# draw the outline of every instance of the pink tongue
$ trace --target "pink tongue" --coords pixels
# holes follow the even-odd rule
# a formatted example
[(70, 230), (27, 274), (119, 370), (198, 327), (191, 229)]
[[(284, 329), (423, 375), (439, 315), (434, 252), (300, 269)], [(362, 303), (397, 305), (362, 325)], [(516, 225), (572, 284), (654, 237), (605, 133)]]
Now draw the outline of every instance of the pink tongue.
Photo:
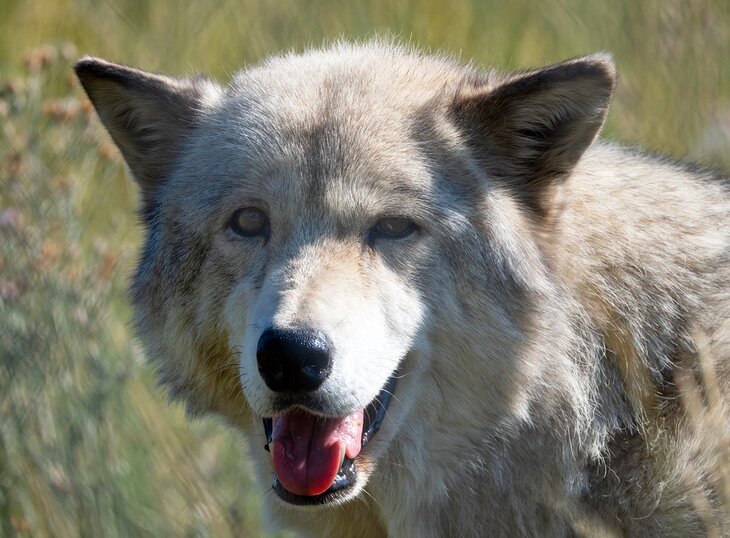
[(285, 489), (297, 495), (313, 496), (324, 492), (332, 485), (341, 464), (343, 454), (352, 459), (360, 452), (363, 426), (363, 410), (342, 418), (322, 418), (300, 410), (294, 410), (273, 419), (272, 441), (270, 445), (275, 472), (280, 482)]

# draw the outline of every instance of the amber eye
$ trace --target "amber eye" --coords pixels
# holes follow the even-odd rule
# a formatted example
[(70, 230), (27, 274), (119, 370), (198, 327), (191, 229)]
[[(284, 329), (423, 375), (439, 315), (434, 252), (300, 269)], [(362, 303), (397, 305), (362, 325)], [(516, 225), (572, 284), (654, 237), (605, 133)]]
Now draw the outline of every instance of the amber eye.
[(411, 234), (416, 229), (416, 225), (411, 221), (404, 217), (390, 217), (381, 219), (372, 230), (377, 236), (389, 239), (398, 239), (403, 238)]
[(261, 234), (265, 231), (267, 223), (267, 219), (264, 213), (259, 209), (251, 207), (237, 209), (233, 214), (229, 222), (230, 228), (237, 234), (244, 237), (253, 237)]

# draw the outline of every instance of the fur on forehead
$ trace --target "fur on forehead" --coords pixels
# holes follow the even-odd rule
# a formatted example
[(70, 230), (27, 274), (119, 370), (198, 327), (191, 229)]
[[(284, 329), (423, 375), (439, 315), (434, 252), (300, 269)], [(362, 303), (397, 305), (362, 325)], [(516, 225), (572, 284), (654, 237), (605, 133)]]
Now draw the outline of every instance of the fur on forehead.
[[(433, 140), (428, 136), (419, 136), (426, 129), (440, 129), (439, 139), (447, 144), (458, 145), (458, 132), (441, 121), (429, 121), (428, 117), (448, 114), (447, 108), (464, 84), (479, 85), (483, 89), (495, 84), (499, 77), (493, 72), (480, 72), (445, 55), (430, 55), (382, 40), (360, 44), (340, 42), (331, 47), (273, 57), (259, 65), (240, 71), (225, 90), (225, 97), (205, 118), (188, 153), (203, 152), (214, 136), (217, 155), (230, 153), (230, 160), (217, 159), (212, 170), (217, 179), (246, 175), (245, 180), (259, 188), (266, 188), (277, 173), (297, 164), (300, 176), (307, 173), (301, 166), (316, 159), (318, 173), (334, 172), (325, 165), (350, 167), (347, 172), (376, 180), (381, 177), (395, 185), (400, 178), (423, 176), (433, 172), (413, 161), (419, 153), (433, 150), (425, 145)], [(197, 159), (189, 158), (177, 168), (191, 172)], [(364, 162), (363, 155), (372, 166), (382, 170), (355, 169)], [(289, 176), (289, 181), (302, 178)]]
[[(469, 65), (465, 65), (446, 55), (427, 55), (415, 49), (382, 40), (376, 40), (365, 43), (340, 42), (330, 47), (271, 57), (258, 66), (238, 72), (228, 88), (228, 94), (265, 98), (277, 107), (289, 105), (292, 101), (321, 102), (333, 95), (337, 95), (354, 107), (358, 102), (374, 100), (381, 107), (414, 108), (421, 106), (449, 88), (457, 87), (466, 74), (476, 75), (477, 71)], [(272, 95), (279, 95), (279, 99), (270, 100)]]
[[(435, 101), (445, 104), (454, 95), (466, 75), (476, 76), (474, 71), (444, 56), (425, 56), (417, 51), (381, 41), (374, 41), (364, 44), (339, 43), (330, 48), (274, 57), (257, 66), (239, 72), (227, 88), (225, 99), (208, 120), (219, 134), (229, 133), (233, 144), (246, 143), (259, 161), (272, 153), (280, 162), (300, 147), (291, 143), (293, 138), (315, 138), (330, 146), (317, 148), (334, 153), (350, 143), (354, 149), (370, 136), (380, 139), (372, 148), (384, 154), (372, 157), (383, 159), (399, 149), (398, 142), (406, 143), (411, 134), (407, 131), (413, 118), (426, 107), (432, 107)], [(383, 143), (383, 136), (393, 134), (389, 143)]]
[[(424, 57), (413, 51), (378, 42), (361, 46), (339, 44), (328, 50), (279, 57), (240, 73), (230, 85), (222, 102), (202, 122), (182, 158), (169, 187), (179, 194), (181, 189), (194, 196), (173, 196), (174, 199), (212, 207), (215, 200), (237, 193), (255, 192), (279, 201), (298, 201), (304, 193), (327, 205), (327, 198), (337, 198), (332, 206), (341, 211), (356, 210), (343, 205), (343, 199), (381, 207), (381, 211), (396, 213), (404, 200), (424, 211), (435, 196), (433, 180), (439, 171), (433, 170), (432, 137), (418, 136), (425, 129), (441, 129), (440, 140), (447, 145), (458, 145), (457, 132), (440, 122), (429, 122), (426, 117), (435, 111), (428, 105), (438, 99), (444, 108), (468, 69), (444, 57)], [(386, 66), (376, 77), (368, 63)], [(208, 158), (211, 145), (216, 148), (215, 159)]]

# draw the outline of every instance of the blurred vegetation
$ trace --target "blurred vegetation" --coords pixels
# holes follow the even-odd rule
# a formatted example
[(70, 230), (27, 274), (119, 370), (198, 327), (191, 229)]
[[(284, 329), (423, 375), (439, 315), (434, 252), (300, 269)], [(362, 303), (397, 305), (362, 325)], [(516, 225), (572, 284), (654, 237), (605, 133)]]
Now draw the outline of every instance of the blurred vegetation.
[(392, 35), (422, 47), (450, 51), (481, 64), (508, 69), (542, 64), (598, 50), (614, 52), (622, 77), (606, 131), (607, 136), (678, 157), (686, 155), (710, 165), (730, 167), (730, 4), (727, 0), (555, 1), (455, 0), (448, 2), (370, 0), (309, 2), (250, 0), (211, 0), (196, 2), (117, 0), (1, 0), (0, 7), (0, 415), (0, 536), (262, 536), (258, 509), (262, 493), (253, 487), (241, 436), (213, 421), (189, 424), (178, 407), (166, 404), (132, 339), (124, 290), (140, 237), (135, 221), (136, 187), (127, 179), (122, 162), (70, 73), (73, 60), (86, 53), (150, 69), (182, 74), (201, 70), (225, 80), (237, 69), (283, 49), (299, 49), (337, 39)]

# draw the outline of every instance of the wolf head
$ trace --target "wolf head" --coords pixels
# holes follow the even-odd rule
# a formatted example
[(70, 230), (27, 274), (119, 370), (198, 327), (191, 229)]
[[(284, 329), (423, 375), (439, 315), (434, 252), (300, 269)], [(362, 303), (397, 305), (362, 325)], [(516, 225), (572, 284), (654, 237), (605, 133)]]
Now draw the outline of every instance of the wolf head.
[[(542, 388), (555, 393), (553, 404), (582, 395), (570, 385), (572, 363), (558, 350), (543, 350), (537, 334), (571, 331), (550, 278), (543, 243), (561, 208), (560, 189), (604, 122), (615, 79), (612, 61), (604, 55), (588, 56), (534, 71), (506, 75), (466, 68), (446, 58), (425, 56), (390, 45), (374, 43), (278, 57), (239, 73), (225, 89), (204, 77), (172, 78), (85, 57), (76, 64), (77, 75), (141, 189), (146, 239), (132, 287), (137, 332), (171, 394), (184, 400), (192, 412), (218, 412), (248, 433), (265, 482), (274, 477), (274, 488), (283, 500), (295, 504), (326, 504), (351, 499), (366, 485), (375, 468), (397, 461), (426, 466), (435, 451), (468, 452), (471, 430), (505, 431), (513, 421), (530, 419), (532, 395)], [(473, 413), (473, 401), (483, 401), (481, 415)]]

